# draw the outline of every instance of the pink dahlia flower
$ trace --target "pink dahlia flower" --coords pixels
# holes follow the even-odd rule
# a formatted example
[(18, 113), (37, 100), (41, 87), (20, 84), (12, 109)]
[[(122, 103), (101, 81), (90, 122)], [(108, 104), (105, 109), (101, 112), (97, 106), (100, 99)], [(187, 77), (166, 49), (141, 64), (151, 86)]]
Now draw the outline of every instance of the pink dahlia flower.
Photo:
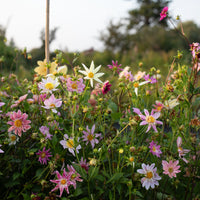
[(79, 80), (74, 80), (74, 82), (71, 78), (67, 78), (66, 83), (68, 91), (72, 92), (74, 91), (78, 93), (82, 93), (84, 91), (85, 85), (84, 83), (83, 85), (83, 79), (81, 78), (77, 79)]
[(83, 141), (86, 141), (86, 146), (90, 141), (90, 143), (93, 149), (96, 143), (97, 145), (99, 142), (99, 140), (97, 138), (101, 136), (101, 134), (96, 134), (94, 133), (95, 129), (95, 124), (93, 125), (91, 131), (88, 127), (87, 125), (86, 130), (88, 131), (83, 131)]
[(176, 174), (182, 171), (179, 170), (180, 166), (178, 165), (179, 161), (178, 160), (173, 162), (171, 159), (168, 164), (167, 160), (166, 162), (164, 159), (162, 162), (164, 172), (162, 173), (169, 175), (170, 178), (176, 177)]
[(150, 147), (150, 151), (153, 155), (157, 155), (155, 156), (160, 157), (160, 154), (162, 154), (162, 151), (160, 149), (160, 145), (157, 145), (153, 140), (150, 144), (149, 149)]
[(160, 14), (160, 21), (164, 19), (167, 15), (168, 9), (168, 7), (164, 7)]
[(103, 94), (107, 94), (109, 92), (112, 85), (108, 82), (110, 81), (106, 81), (103, 86), (102, 88), (102, 92)]
[(50, 149), (46, 150), (45, 151), (45, 146), (41, 152), (39, 149), (38, 153), (35, 154), (38, 155), (39, 155), (39, 159), (38, 159), (41, 164), (47, 164), (47, 161), (49, 161), (49, 157), (51, 157), (52, 156), (49, 151), (50, 151)]
[(111, 70), (112, 68), (114, 72), (115, 70), (119, 75), (120, 71), (124, 70), (121, 68), (120, 69), (121, 65), (122, 64), (118, 64), (118, 61), (113, 61), (112, 59), (112, 65), (107, 65)]
[(57, 171), (55, 171), (56, 174), (58, 179), (54, 180), (49, 180), (52, 182), (57, 184), (55, 188), (51, 190), (51, 192), (56, 191), (54, 190), (60, 189), (60, 193), (59, 197), (61, 197), (63, 193), (64, 190), (64, 188), (69, 195), (69, 189), (68, 187), (72, 184), (70, 180), (71, 178), (71, 173), (66, 172), (65, 168), (64, 167), (63, 175), (62, 175)]
[(185, 154), (189, 152), (191, 150), (185, 149), (183, 149), (182, 146), (182, 138), (179, 136), (177, 139), (177, 144), (179, 156), (184, 162), (188, 163), (188, 161), (184, 158)]
[(22, 131), (25, 132), (31, 128), (31, 126), (29, 124), (32, 122), (29, 120), (27, 120), (28, 115), (26, 113), (22, 113), (19, 109), (18, 112), (14, 112), (9, 114), (10, 118), (13, 121), (9, 121), (6, 123), (12, 126), (8, 129), (8, 132), (14, 131), (15, 134), (21, 136)]
[(54, 108), (57, 108), (61, 106), (62, 104), (62, 103), (61, 99), (56, 99), (53, 93), (48, 100), (47, 98), (44, 102), (44, 105), (46, 105), (41, 107), (44, 107), (46, 109), (50, 109), (53, 111), (51, 112), (57, 113), (57, 110)]
[(160, 121), (157, 121), (158, 117), (159, 119), (160, 113), (161, 112), (156, 112), (155, 114), (153, 110), (152, 110), (150, 115), (148, 111), (149, 110), (144, 109), (145, 115), (142, 114), (139, 109), (135, 108), (133, 108), (133, 112), (137, 113), (140, 117), (142, 121), (140, 124), (141, 125), (148, 125), (147, 131), (145, 132), (148, 132), (151, 128), (152, 127), (156, 133), (157, 132), (158, 132), (156, 128), (156, 124), (162, 124), (160, 125), (164, 124)]

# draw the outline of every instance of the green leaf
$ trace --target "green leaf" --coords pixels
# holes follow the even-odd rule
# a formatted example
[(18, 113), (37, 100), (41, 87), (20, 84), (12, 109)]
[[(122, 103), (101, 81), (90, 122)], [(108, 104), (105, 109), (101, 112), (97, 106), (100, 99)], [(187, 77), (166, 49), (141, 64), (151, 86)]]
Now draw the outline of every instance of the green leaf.
[(15, 180), (21, 176), (21, 173), (17, 172), (16, 171), (13, 175), (13, 180)]
[(116, 112), (113, 113), (111, 113), (111, 116), (112, 120), (117, 121), (119, 121), (120, 117), (121, 119), (122, 113)]
[(58, 140), (55, 134), (52, 139), (52, 145), (55, 147), (57, 144)]
[(200, 94), (200, 87), (199, 87), (195, 89), (194, 90), (194, 94), (197, 95), (195, 94)]
[(109, 108), (113, 111), (111, 112), (117, 112), (118, 108), (116, 104), (114, 102), (110, 101), (108, 107)]
[(115, 182), (119, 180), (123, 175), (123, 173), (116, 173), (105, 183), (107, 184), (111, 182)]
[(94, 178), (98, 175), (99, 169), (99, 167), (94, 167), (90, 166), (88, 173), (89, 177), (89, 179), (93, 179)]

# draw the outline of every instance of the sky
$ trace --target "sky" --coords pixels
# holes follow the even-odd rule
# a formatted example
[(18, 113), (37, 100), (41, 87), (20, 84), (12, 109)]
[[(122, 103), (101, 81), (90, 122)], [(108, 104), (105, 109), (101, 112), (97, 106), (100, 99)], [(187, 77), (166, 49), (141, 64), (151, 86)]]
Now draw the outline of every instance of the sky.
[[(51, 52), (57, 49), (72, 52), (86, 50), (92, 48), (96, 50), (103, 50), (103, 43), (98, 39), (101, 32), (105, 30), (111, 19), (116, 23), (120, 19), (128, 16), (128, 11), (134, 8), (137, 8), (136, 0), (50, 0), (50, 29), (58, 27), (56, 34), (56, 39), (50, 46)], [(0, 25), (6, 28), (6, 37), (9, 43), (12, 37), (16, 46), (21, 49), (27, 48), (29, 52), (32, 48), (37, 48), (41, 46), (40, 36), (41, 30), (45, 28), (46, 0), (0, 0)], [(174, 0), (169, 5), (169, 9), (170, 15), (175, 16), (180, 15), (182, 21), (192, 20), (198, 25), (200, 25), (200, 16), (199, 12), (200, 4), (200, 0)]]

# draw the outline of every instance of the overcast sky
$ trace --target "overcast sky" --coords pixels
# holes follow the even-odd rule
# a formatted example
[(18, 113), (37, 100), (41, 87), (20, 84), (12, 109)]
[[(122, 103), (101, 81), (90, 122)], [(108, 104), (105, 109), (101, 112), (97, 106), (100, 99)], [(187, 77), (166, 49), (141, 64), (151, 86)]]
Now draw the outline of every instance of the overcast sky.
[[(56, 40), (52, 43), (51, 48), (52, 51), (56, 49), (74, 51), (81, 51), (93, 47), (97, 50), (102, 50), (103, 46), (101, 42), (98, 39), (100, 32), (104, 30), (108, 24), (110, 20), (118, 21), (119, 19), (127, 16), (128, 9), (129, 10), (137, 7), (136, 0), (62, 0), (50, 0), (50, 29), (57, 27), (59, 28), (56, 35)], [(40, 32), (45, 26), (46, 0), (0, 0), (0, 24), (8, 29), (6, 35), (8, 42), (13, 38), (17, 47), (21, 49), (26, 47), (28, 51), (33, 48), (40, 47), (41, 43), (40, 38)], [(191, 20), (195, 21), (200, 26), (200, 0), (174, 0), (169, 6), (169, 11), (172, 16), (180, 15), (182, 20), (182, 21)]]

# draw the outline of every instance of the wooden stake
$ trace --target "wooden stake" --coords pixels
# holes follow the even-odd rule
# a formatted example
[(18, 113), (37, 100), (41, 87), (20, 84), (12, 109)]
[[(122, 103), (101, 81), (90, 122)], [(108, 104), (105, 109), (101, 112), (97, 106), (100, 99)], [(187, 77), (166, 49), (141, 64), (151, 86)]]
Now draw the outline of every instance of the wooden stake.
[[(46, 0), (46, 20), (45, 35), (45, 58), (48, 65), (49, 62), (49, 10), (50, 0)], [(49, 68), (47, 68), (47, 74), (49, 74)]]

